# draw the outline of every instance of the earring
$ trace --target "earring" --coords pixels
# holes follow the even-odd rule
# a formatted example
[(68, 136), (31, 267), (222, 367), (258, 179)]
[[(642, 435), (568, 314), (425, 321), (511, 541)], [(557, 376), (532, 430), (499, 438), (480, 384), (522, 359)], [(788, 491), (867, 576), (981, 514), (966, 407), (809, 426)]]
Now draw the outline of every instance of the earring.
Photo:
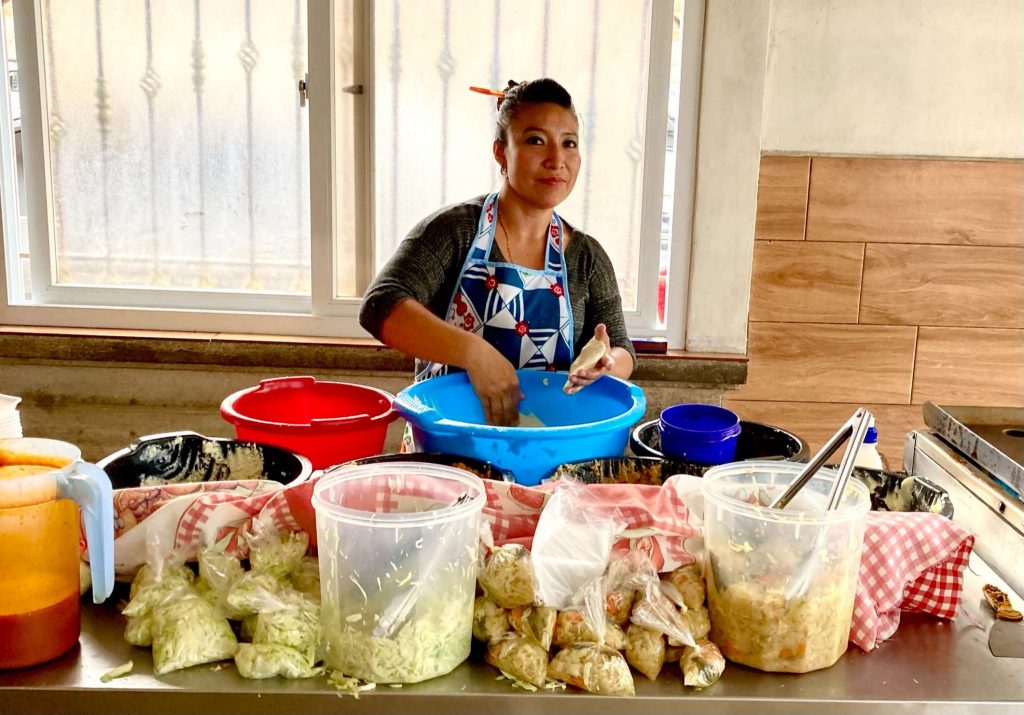
[(503, 176), (507, 174), (507, 167), (506, 165), (502, 165), (500, 169), (500, 172)]

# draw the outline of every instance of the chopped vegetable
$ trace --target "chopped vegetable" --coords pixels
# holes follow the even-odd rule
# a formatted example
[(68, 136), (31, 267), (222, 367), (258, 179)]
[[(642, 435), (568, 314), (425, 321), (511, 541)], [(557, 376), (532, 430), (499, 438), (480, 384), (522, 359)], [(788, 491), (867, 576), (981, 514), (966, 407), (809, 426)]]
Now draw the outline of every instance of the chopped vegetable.
[(475, 600), (473, 622), (473, 636), (487, 644), (510, 630), (508, 611), (502, 608), (485, 596), (480, 596)]
[[(600, 639), (581, 612), (573, 609), (569, 609), (558, 612), (552, 642), (555, 646), (564, 647), (577, 642), (598, 643)], [(626, 648), (626, 637), (621, 628), (609, 620), (606, 624), (604, 639), (604, 644), (615, 650), (620, 650)]]
[(240, 644), (234, 658), (240, 676), (251, 679), (262, 679), (280, 676), (293, 679), (314, 677), (323, 673), (325, 668), (314, 666), (306, 654), (296, 649), (281, 645), (271, 644), (246, 644)]
[(238, 645), (228, 621), (209, 603), (198, 595), (193, 594), (159, 607), (153, 614), (153, 657), (155, 674), (160, 675), (195, 665), (229, 659), (235, 655)]
[(725, 668), (725, 659), (716, 645), (706, 640), (699, 640), (697, 649), (687, 647), (680, 661), (680, 667), (683, 673), (685, 686), (701, 688), (710, 686), (720, 678)]
[(631, 623), (626, 630), (627, 645), (626, 650), (626, 661), (633, 667), (651, 680), (656, 680), (665, 661), (665, 653), (666, 647), (664, 635), (653, 629)]
[(130, 660), (125, 663), (110, 670), (100, 676), (100, 681), (106, 683), (117, 678), (122, 677), (131, 673), (134, 666), (134, 662)]
[(336, 670), (330, 674), (328, 680), (338, 691), (347, 692), (352, 695), (355, 699), (359, 699), (361, 692), (372, 690), (376, 688), (376, 683), (372, 682), (368, 682), (364, 683), (357, 678), (346, 676)]
[(294, 597), (280, 599), (273, 609), (259, 610), (252, 639), (255, 644), (272, 644), (290, 647), (308, 655), (313, 660), (320, 646), (320, 605), (309, 598), (293, 592)]
[(259, 611), (261, 604), (265, 603), (268, 597), (282, 590), (283, 584), (279, 578), (269, 573), (259, 573), (251, 571), (243, 574), (232, 586), (226, 598), (226, 604), (231, 611), (237, 615), (236, 620)]
[(298, 563), (289, 574), (289, 579), (296, 590), (307, 595), (317, 601), (321, 600), (321, 587), (319, 561), (317, 557), (305, 556)]
[(506, 544), (492, 553), (479, 576), (479, 582), (486, 595), (503, 608), (530, 605), (535, 601), (535, 580), (530, 552), (520, 544)]
[(508, 619), (510, 624), (514, 630), (542, 648), (546, 652), (551, 649), (558, 612), (553, 608), (542, 606), (530, 606), (510, 609)]
[(577, 642), (568, 646), (555, 655), (548, 665), (548, 677), (597, 694), (612, 695), (635, 695), (635, 687), (629, 667), (622, 655), (609, 647), (590, 642)]
[(673, 585), (682, 598), (683, 604), (688, 609), (697, 609), (704, 605), (706, 592), (704, 579), (699, 564), (692, 564), (675, 569), (663, 579)]
[(226, 617), (235, 620), (241, 619), (245, 614), (237, 612), (228, 605), (227, 598), (232, 586), (243, 576), (244, 572), (241, 562), (232, 555), (212, 548), (206, 548), (200, 552), (198, 557), (199, 569), (199, 583), (207, 585), (210, 595), (206, 597), (224, 613)]
[(498, 669), (509, 678), (518, 681), (523, 681), (535, 689), (544, 685), (548, 661), (548, 651), (522, 636), (512, 633), (507, 633), (489, 644), (485, 657), (487, 662)]
[(249, 539), (250, 550), (249, 559), (252, 572), (267, 573), (283, 579), (295, 569), (305, 555), (309, 545), (309, 535), (305, 532), (295, 532), (284, 534), (279, 534), (269, 531), (270, 527), (265, 527)]

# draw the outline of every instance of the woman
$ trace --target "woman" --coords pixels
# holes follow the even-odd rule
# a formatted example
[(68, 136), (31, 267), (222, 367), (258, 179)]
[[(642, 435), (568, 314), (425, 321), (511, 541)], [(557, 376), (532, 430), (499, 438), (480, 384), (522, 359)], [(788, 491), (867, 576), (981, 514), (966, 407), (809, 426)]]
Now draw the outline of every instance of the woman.
[(567, 370), (583, 345), (594, 336), (609, 348), (597, 366), (578, 369), (568, 377), (567, 391), (575, 392), (607, 373), (629, 379), (636, 357), (627, 335), (612, 263), (595, 239), (565, 224), (553, 210), (570, 195), (579, 172), (578, 121), (569, 93), (555, 81), (547, 78), (517, 84), (511, 81), (499, 104), (493, 154), (504, 180), (498, 192), (446, 208), (424, 219), (413, 229), (367, 291), (360, 312), (360, 324), (382, 342), (417, 358), (417, 381), (445, 372), (450, 367), (465, 370), (491, 424), (517, 425), (521, 395), (515, 368)]

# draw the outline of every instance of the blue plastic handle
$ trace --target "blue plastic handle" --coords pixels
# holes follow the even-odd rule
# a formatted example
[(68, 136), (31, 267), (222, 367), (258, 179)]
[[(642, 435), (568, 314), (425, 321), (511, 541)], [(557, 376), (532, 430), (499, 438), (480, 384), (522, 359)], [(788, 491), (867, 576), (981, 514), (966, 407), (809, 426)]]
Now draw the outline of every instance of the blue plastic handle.
[(103, 470), (95, 465), (80, 460), (70, 465), (70, 471), (59, 473), (57, 479), (59, 497), (72, 499), (81, 509), (88, 545), (92, 583), (93, 601), (100, 604), (111, 595), (114, 584), (114, 558), (113, 553), (114, 527), (112, 489), (109, 478)]

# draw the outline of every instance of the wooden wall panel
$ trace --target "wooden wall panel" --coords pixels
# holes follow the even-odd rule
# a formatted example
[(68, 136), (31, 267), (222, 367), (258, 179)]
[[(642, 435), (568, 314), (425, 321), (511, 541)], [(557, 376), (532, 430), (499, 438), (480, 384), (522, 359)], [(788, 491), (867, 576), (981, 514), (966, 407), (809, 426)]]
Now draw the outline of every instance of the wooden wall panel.
[(931, 400), (941, 404), (960, 405), (1024, 406), (1024, 330), (1010, 330), (955, 328), (935, 328), (921, 327), (920, 331), (913, 388), (913, 402), (918, 403)]
[(856, 323), (858, 319), (863, 246), (858, 244), (817, 242), (755, 241), (750, 308), (750, 321)]
[(804, 233), (810, 157), (766, 156), (761, 157), (758, 190), (755, 238), (768, 240), (804, 240)]
[(868, 244), (865, 251), (863, 289), (860, 319), (861, 323), (943, 326), (1024, 328), (1024, 249), (1004, 247)]
[[(875, 417), (879, 435), (879, 452), (892, 468), (901, 469), (904, 438), (910, 430), (925, 429), (921, 405), (896, 405), (852, 403), (765, 402), (740, 400), (727, 396), (723, 405), (734, 411), (743, 419), (774, 425), (792, 432), (806, 441), (812, 454), (822, 447), (829, 437), (861, 406), (867, 407)], [(837, 464), (842, 454), (841, 450), (832, 460)]]
[(982, 161), (815, 157), (812, 161), (806, 235), (807, 240), (906, 243), (928, 243), (1024, 246), (1024, 161)]
[(748, 383), (735, 392), (735, 399), (752, 400), (826, 402), (874, 402), (892, 404), (910, 404), (916, 333), (915, 327), (778, 323), (750, 322), (748, 336)]

